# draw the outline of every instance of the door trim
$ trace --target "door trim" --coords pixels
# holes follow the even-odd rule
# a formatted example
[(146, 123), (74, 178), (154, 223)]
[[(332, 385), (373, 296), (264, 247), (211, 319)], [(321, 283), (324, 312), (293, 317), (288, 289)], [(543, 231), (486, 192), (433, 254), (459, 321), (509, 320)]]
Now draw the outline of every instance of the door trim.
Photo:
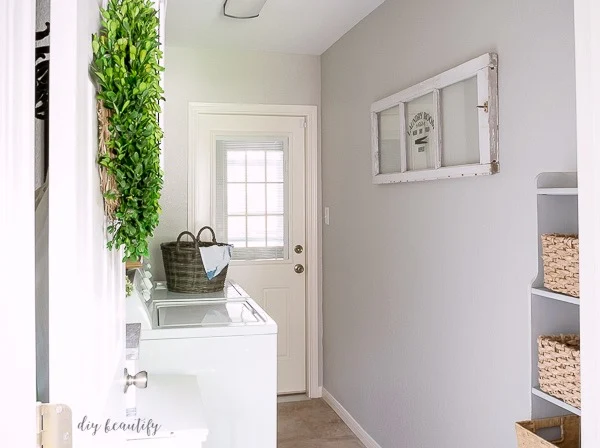
[(34, 150), (35, 146), (34, 90), (35, 86), (35, 28), (36, 6), (34, 0), (6, 0), (0, 8), (0, 55), (2, 67), (0, 71), (0, 151), (0, 233), (6, 236), (3, 242), (4, 256), (0, 257), (0, 271), (8, 281), (4, 282), (2, 296), (14, 298), (11, 304), (12, 318), (4, 321), (0, 329), (0, 339), (12, 342), (0, 344), (0, 359), (7, 360), (8, 368), (3, 369), (1, 391), (6, 410), (1, 412), (0, 438), (3, 446), (31, 446), (35, 440), (36, 425), (35, 276)]
[(597, 107), (600, 98), (600, 33), (596, 25), (600, 19), (600, 6), (596, 0), (575, 0), (575, 28), (577, 108), (577, 146), (579, 201), (579, 235), (581, 243), (580, 257), (581, 311), (581, 326), (580, 331), (583, 342), (581, 350), (582, 434), (582, 447), (600, 446), (600, 384), (597, 380), (600, 370), (600, 328), (597, 323), (600, 318), (600, 288), (597, 280), (600, 273), (600, 233), (599, 229), (600, 221), (599, 203), (600, 199), (599, 165), (600, 161), (599, 147), (600, 113)]
[(319, 383), (321, 366), (320, 361), (320, 351), (322, 344), (320, 333), (320, 326), (322, 287), (322, 229), (320, 215), (321, 204), (320, 157), (318, 143), (318, 106), (211, 103), (190, 102), (189, 107), (188, 181), (188, 230), (194, 226), (196, 186), (194, 180), (195, 154), (193, 150), (197, 145), (198, 138), (195, 125), (202, 115), (225, 115), (284, 116), (305, 118), (307, 123), (306, 132), (306, 242), (307, 246), (306, 317), (306, 361), (307, 395), (311, 398), (320, 398), (322, 393)]

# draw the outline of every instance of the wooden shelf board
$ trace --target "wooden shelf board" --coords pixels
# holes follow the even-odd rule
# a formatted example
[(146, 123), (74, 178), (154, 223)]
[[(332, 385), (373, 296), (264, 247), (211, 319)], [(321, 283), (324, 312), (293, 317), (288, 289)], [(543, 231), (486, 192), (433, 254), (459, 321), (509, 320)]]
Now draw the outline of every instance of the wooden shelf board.
[(537, 191), (538, 195), (548, 195), (569, 196), (574, 196), (578, 195), (578, 188), (538, 188)]
[(572, 304), (579, 306), (580, 304), (580, 299), (578, 298), (563, 294), (557, 293), (546, 288), (540, 287), (533, 287), (532, 290), (532, 294), (543, 297)]
[(534, 395), (547, 401), (568, 411), (569, 412), (579, 416), (581, 416), (581, 410), (547, 394), (535, 386), (532, 390), (533, 395)]

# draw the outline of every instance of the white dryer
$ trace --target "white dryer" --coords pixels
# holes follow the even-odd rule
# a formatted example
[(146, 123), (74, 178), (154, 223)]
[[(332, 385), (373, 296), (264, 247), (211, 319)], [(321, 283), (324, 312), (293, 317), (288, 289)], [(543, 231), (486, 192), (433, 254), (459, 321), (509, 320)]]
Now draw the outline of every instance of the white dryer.
[[(209, 434), (203, 448), (276, 448), (277, 418), (277, 324), (236, 283), (228, 281), (224, 291), (216, 294), (177, 294), (168, 292), (164, 284), (158, 283), (149, 295), (136, 286), (136, 292), (128, 298), (127, 321), (142, 323), (138, 368), (147, 371), (150, 379), (153, 374), (182, 375), (194, 375), (197, 379)], [(142, 282), (138, 280), (134, 284), (138, 287)]]

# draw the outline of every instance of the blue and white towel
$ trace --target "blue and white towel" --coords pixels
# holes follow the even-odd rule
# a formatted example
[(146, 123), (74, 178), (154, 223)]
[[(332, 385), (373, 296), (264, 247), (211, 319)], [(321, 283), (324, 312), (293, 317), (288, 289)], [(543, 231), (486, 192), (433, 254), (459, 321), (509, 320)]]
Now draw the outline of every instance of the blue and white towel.
[(201, 256), (208, 279), (211, 280), (217, 276), (227, 267), (230, 262), (232, 254), (232, 245), (219, 246), (219, 244), (207, 247), (200, 247)]

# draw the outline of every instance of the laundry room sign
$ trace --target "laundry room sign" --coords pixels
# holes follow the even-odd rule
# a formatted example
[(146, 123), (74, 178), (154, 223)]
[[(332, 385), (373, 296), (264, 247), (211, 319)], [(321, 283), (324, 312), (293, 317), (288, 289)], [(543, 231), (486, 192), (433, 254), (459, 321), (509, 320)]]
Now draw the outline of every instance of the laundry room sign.
[(433, 154), (437, 148), (432, 148), (437, 142), (435, 135), (435, 120), (432, 114), (427, 111), (421, 111), (409, 117), (410, 121), (408, 127), (407, 132), (409, 143), (409, 166), (413, 169), (426, 169), (435, 162), (431, 161)]

